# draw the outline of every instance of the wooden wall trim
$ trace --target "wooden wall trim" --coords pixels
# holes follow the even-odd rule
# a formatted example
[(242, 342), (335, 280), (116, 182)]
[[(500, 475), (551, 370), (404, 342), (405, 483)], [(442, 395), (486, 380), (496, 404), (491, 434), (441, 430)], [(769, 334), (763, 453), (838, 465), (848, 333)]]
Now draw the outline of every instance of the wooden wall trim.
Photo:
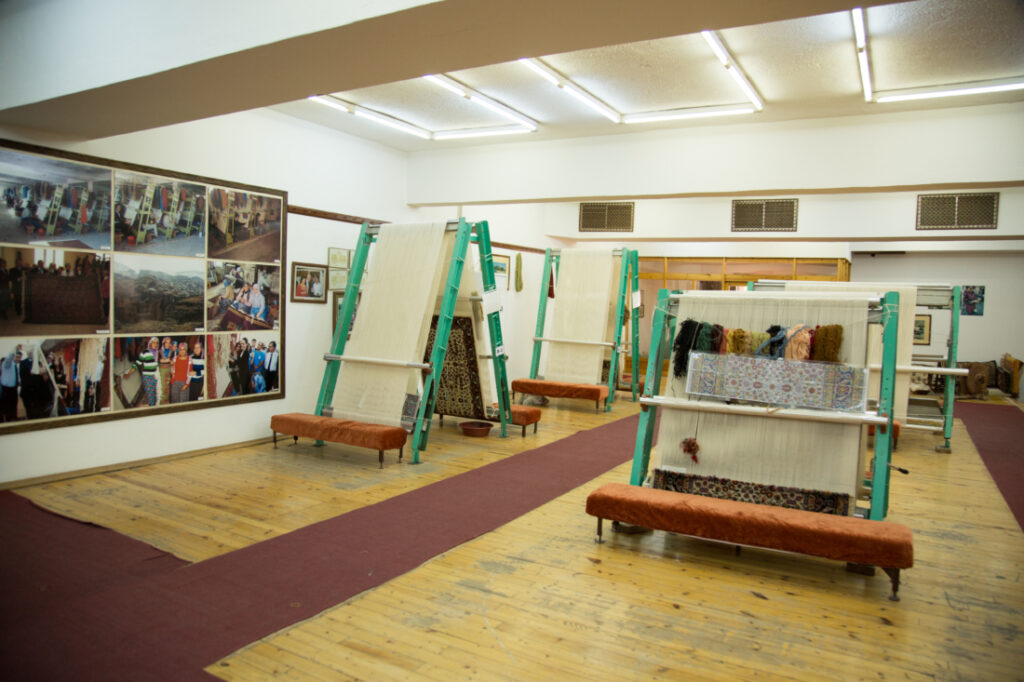
[(382, 220), (356, 216), (323, 210), (288, 204), (288, 212), (299, 215), (360, 225), (363, 223), (379, 224), (389, 222)]

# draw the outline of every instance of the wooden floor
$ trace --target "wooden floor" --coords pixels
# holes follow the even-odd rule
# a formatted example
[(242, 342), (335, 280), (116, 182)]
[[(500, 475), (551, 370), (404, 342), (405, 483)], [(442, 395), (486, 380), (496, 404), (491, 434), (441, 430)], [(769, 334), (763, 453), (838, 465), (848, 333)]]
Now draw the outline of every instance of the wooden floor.
[[(603, 546), (593, 543), (594, 520), (583, 512), (585, 495), (600, 483), (629, 481), (629, 463), (490, 533), (447, 552), (404, 575), (212, 664), (207, 671), (226, 680), (460, 679), (750, 679), (1024, 680), (1024, 536), (958, 421), (951, 456), (934, 453), (935, 436), (904, 431), (894, 461), (912, 474), (894, 475), (889, 519), (910, 525), (915, 535), (915, 567), (904, 572), (900, 603), (888, 602), (888, 578), (850, 574), (837, 562), (749, 549), (736, 556), (732, 547), (661, 533), (613, 536)], [(251, 447), (27, 488), (16, 491), (59, 512), (107, 526), (191, 560), (201, 560), (351, 510), (637, 411), (636, 404), (620, 400), (610, 415), (598, 414), (577, 401), (552, 401), (536, 435), (467, 440), (451, 422), (435, 429), (421, 465), (396, 464), (392, 455), (379, 471), (376, 453), (337, 446)]]

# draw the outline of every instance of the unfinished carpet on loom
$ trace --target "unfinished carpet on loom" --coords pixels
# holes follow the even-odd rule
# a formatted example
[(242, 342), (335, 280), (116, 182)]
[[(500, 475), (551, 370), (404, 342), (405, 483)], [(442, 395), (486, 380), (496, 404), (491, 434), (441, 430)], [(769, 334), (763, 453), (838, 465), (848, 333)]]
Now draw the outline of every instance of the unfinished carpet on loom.
[(954, 405), (954, 416), (963, 421), (975, 446), (988, 470), (1015, 517), (1020, 527), (1024, 530), (1024, 412), (1014, 405), (992, 405), (957, 401)]
[[(187, 565), (146, 545), (109, 531), (51, 514), (10, 493), (0, 493), (0, 660), (0, 673), (8, 680), (165, 680), (212, 679), (202, 668), (250, 643), (314, 615), (416, 567), (435, 556), (502, 525), (610, 470), (631, 458), (639, 417), (633, 416), (610, 423), (220, 557)], [(104, 544), (92, 546), (98, 536)]]

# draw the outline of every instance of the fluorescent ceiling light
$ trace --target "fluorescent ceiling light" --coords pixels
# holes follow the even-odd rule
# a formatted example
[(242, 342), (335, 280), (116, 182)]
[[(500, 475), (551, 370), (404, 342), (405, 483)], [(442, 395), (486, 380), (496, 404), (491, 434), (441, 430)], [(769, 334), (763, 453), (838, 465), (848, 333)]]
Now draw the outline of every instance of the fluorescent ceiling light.
[(574, 83), (570, 82), (566, 82), (561, 85), (563, 90), (567, 92), (578, 100), (615, 123), (621, 122), (621, 114), (613, 109), (597, 98)]
[(430, 131), (392, 117), (358, 106), (353, 106), (353, 113), (358, 117), (373, 121), (379, 124), (425, 139), (431, 139), (432, 135)]
[(518, 134), (522, 134), (532, 132), (530, 129), (522, 126), (505, 126), (501, 127), (466, 129), (434, 132), (433, 137), (436, 140), (456, 139), (465, 138)]
[(851, 18), (854, 31), (855, 44), (857, 52), (858, 65), (861, 81), (863, 94), (866, 102), (872, 102), (874, 96), (870, 68), (870, 63), (867, 45), (867, 35), (865, 26), (863, 9), (858, 7), (851, 10)]
[(637, 113), (623, 115), (623, 123), (630, 124), (713, 117), (748, 114), (753, 114), (756, 110), (753, 106), (747, 105), (736, 106), (730, 105), (709, 107), (699, 107)]
[(702, 30), (701, 34), (704, 38), (722, 64), (727, 67), (730, 63), (731, 59), (717, 35), (713, 32), (709, 30)]
[(859, 7), (851, 10), (851, 15), (853, 24), (855, 39), (855, 43), (858, 50), (866, 47), (866, 33), (865, 29), (863, 9)]
[(858, 66), (861, 78), (863, 94), (866, 102), (871, 102), (873, 99), (873, 91), (867, 50), (866, 47), (858, 50)]
[(542, 77), (555, 86), (561, 86), (561, 79), (550, 67), (536, 59), (528, 58), (521, 58), (518, 61)]
[(328, 107), (345, 112), (350, 114), (353, 113), (351, 106), (344, 102), (333, 97), (327, 96), (314, 95), (307, 98), (310, 100)]
[(985, 94), (1018, 90), (1024, 89), (1024, 78), (985, 81), (955, 84), (933, 87), (918, 88), (896, 91), (889, 91), (885, 94), (878, 93), (875, 101), (883, 103), (958, 96)]
[(558, 73), (539, 59), (531, 58), (524, 58), (517, 60), (536, 73), (544, 77), (547, 81), (563, 90), (598, 113), (615, 123), (621, 122), (622, 115), (617, 111), (572, 81)]
[(452, 79), (445, 77), (440, 77), (437, 75), (427, 75), (423, 78), (438, 85), (461, 97), (468, 97), (469, 95), (463, 87)]
[(765, 107), (762, 99), (735, 60), (725, 47), (716, 33), (708, 30), (703, 30), (701, 34), (730, 75), (734, 79), (748, 99), (758, 112)]
[(530, 131), (536, 130), (539, 124), (531, 118), (464, 85), (444, 74), (427, 75), (424, 78), (466, 99), (526, 128)]

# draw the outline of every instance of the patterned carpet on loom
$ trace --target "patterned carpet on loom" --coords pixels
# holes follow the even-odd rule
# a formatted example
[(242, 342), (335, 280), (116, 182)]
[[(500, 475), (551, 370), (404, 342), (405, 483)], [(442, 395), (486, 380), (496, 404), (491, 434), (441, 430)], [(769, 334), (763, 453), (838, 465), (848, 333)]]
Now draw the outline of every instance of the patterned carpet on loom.
[(638, 417), (633, 415), (314, 525), (206, 561), (190, 564), (111, 530), (51, 514), (12, 492), (0, 492), (0, 675), (9, 680), (166, 680), (213, 679), (202, 668), (250, 643), (310, 617), (419, 566), (431, 558), (502, 525), (622, 464), (632, 456)]

